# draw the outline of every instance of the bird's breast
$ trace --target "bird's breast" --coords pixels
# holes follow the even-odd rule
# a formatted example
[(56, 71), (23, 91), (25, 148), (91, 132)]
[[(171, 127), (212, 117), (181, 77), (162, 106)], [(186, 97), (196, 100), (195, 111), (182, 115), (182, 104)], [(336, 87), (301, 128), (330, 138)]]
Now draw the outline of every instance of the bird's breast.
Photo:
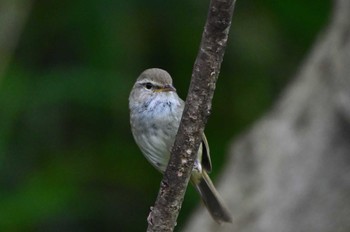
[(164, 171), (170, 156), (170, 150), (174, 142), (180, 121), (183, 109), (181, 103), (178, 101), (163, 101), (159, 99), (154, 99), (153, 101), (145, 102), (142, 111), (132, 112), (131, 123), (134, 137), (137, 143), (148, 160), (159, 170)]

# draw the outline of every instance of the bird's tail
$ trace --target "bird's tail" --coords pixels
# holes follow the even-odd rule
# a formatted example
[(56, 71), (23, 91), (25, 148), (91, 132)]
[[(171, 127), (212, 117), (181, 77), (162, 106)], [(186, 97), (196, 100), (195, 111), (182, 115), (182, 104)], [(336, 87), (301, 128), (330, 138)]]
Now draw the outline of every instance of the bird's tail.
[(232, 218), (230, 213), (229, 211), (224, 204), (222, 199), (221, 198), (221, 197), (215, 188), (207, 173), (204, 170), (202, 173), (202, 177), (199, 181), (195, 181), (198, 183), (194, 183), (196, 189), (199, 193), (201, 196), (202, 200), (213, 218), (217, 223), (228, 222), (232, 222)]

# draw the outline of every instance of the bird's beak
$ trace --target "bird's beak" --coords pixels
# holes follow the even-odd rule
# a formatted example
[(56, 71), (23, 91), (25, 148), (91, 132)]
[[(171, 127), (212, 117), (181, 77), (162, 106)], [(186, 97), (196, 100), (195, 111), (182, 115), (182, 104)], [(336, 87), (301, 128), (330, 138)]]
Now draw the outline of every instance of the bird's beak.
[(176, 89), (171, 85), (165, 85), (165, 86), (155, 91), (158, 92), (172, 92), (170, 91), (176, 92)]

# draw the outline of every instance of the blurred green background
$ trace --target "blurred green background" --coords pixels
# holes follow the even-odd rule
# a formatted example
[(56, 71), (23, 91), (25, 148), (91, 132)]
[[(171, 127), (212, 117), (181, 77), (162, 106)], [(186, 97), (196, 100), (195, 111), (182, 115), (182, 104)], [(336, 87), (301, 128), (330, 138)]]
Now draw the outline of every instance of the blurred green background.
[[(157, 67), (166, 69), (172, 75), (180, 97), (185, 98), (206, 17), (209, 1), (111, 0), (36, 0), (24, 5), (29, 13), (13, 51), (9, 54), (0, 54), (11, 58), (4, 71), (0, 75), (0, 231), (145, 231), (148, 212), (156, 197), (161, 176), (147, 162), (133, 141), (129, 126), (128, 95), (137, 76), (146, 68)], [(210, 143), (214, 168), (212, 175), (214, 179), (222, 168), (229, 143), (246, 129), (272, 105), (297, 69), (330, 16), (331, 4), (329, 0), (310, 1), (294, 0), (276, 1), (270, 0), (262, 1), (237, 1), (229, 41), (214, 99), (212, 113), (206, 128), (206, 133)], [(180, 231), (191, 211), (200, 201), (193, 188), (189, 187), (176, 229)], [(1, 27), (0, 32), (8, 41), (12, 38)]]

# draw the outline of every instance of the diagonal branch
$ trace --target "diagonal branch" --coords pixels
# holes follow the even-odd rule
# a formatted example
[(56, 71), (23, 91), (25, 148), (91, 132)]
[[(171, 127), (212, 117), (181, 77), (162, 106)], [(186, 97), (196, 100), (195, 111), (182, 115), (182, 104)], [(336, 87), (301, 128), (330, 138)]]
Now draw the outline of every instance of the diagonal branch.
[(210, 113), (212, 100), (226, 46), (234, 8), (235, 0), (211, 0), (207, 19), (202, 37), (200, 48), (194, 65), (191, 82), (182, 118), (173, 148), (171, 152), (171, 157), (163, 178), (155, 205), (152, 209), (148, 218), (149, 225), (147, 231), (173, 231), (182, 203), (199, 146), (201, 140), (201, 136)]

